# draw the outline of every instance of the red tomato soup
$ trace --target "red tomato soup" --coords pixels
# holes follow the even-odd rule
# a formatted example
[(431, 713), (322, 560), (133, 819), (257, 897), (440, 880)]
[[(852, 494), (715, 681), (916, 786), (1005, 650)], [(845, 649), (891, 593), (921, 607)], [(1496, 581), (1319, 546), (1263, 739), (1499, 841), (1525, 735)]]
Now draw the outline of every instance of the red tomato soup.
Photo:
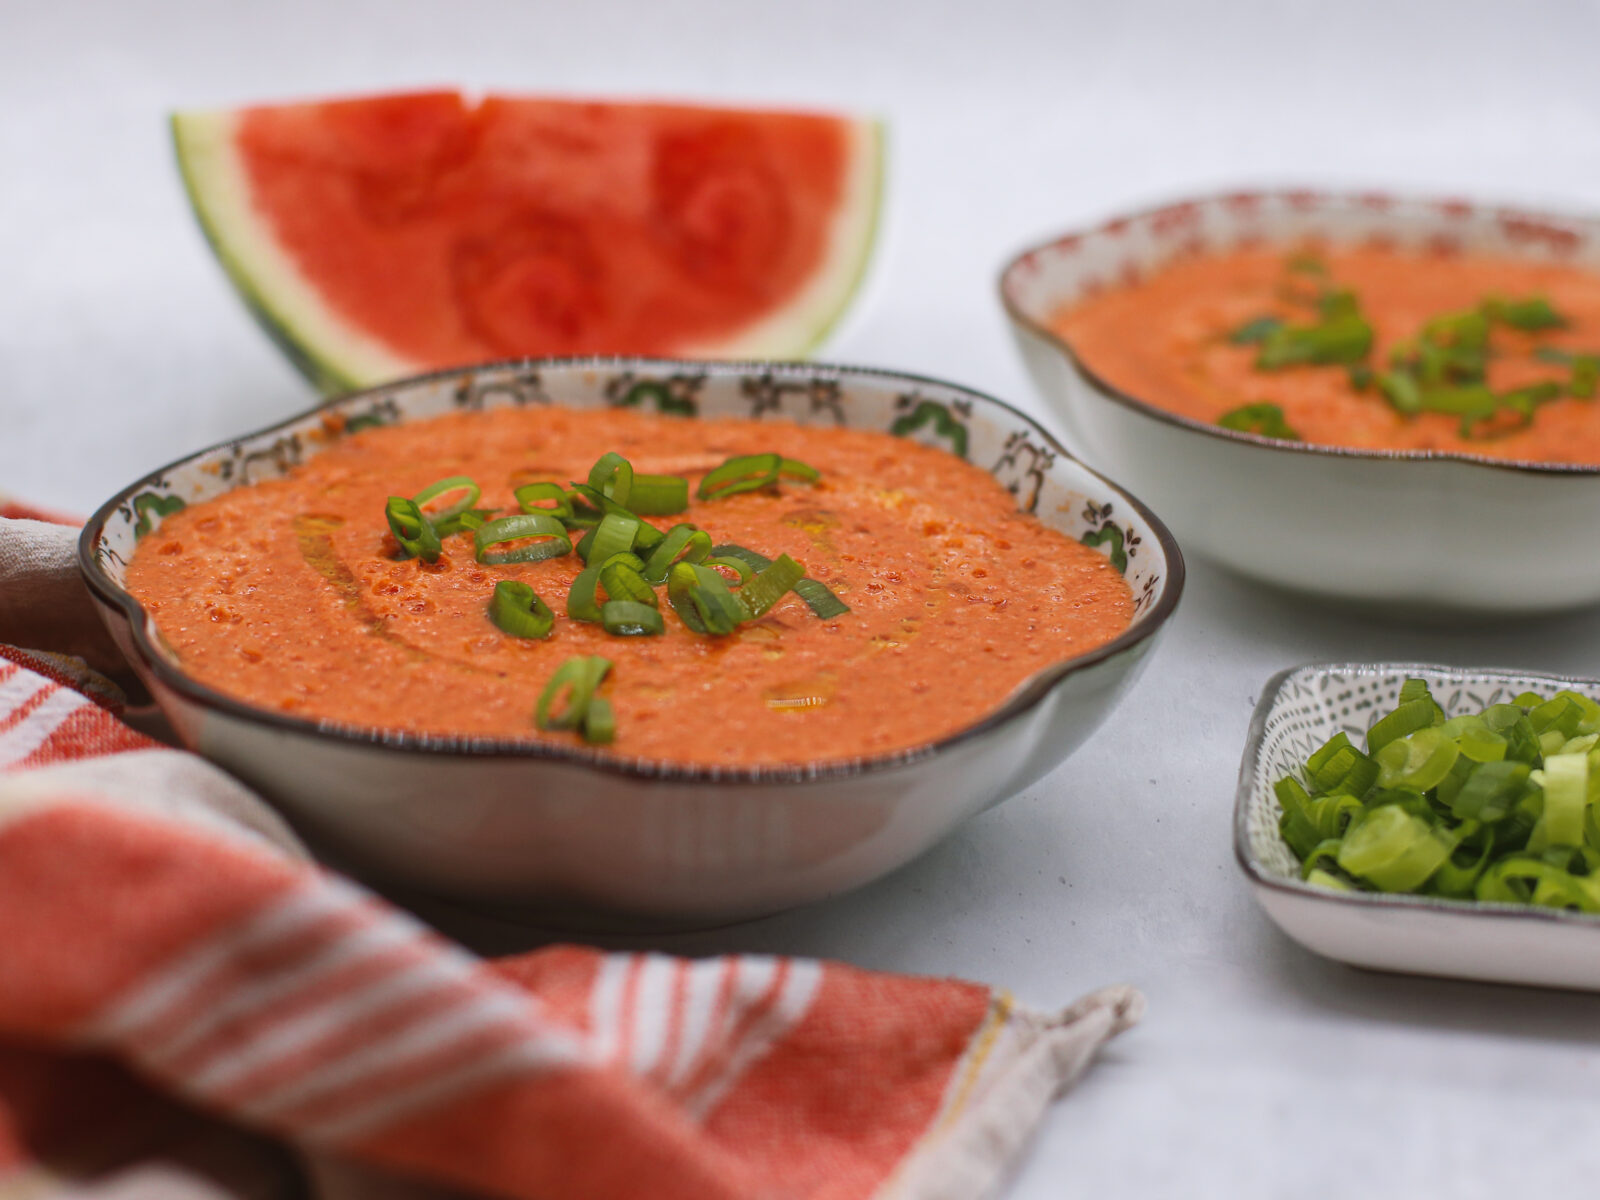
[(1476, 255), (1446, 256), (1384, 248), (1254, 248), (1181, 260), (1135, 285), (1112, 289), (1058, 313), (1052, 325), (1091, 372), (1130, 396), (1185, 417), (1318, 444), (1374, 449), (1442, 450), (1534, 462), (1600, 464), (1600, 406), (1593, 397), (1600, 364), (1600, 274), (1548, 263)]
[[(536, 730), (534, 706), (558, 666), (575, 655), (602, 655), (615, 664), (600, 691), (615, 711), (615, 754), (682, 763), (785, 764), (838, 760), (910, 748), (947, 736), (995, 711), (1030, 674), (1112, 640), (1131, 624), (1131, 591), (1105, 556), (1015, 511), (1015, 500), (988, 474), (944, 452), (878, 433), (740, 420), (690, 420), (632, 412), (510, 408), (449, 416), (346, 436), (283, 479), (240, 488), (177, 513), (141, 540), (127, 582), (191, 677), (268, 710), (345, 725), (443, 735), (489, 735), (582, 745), (579, 733)], [(658, 589), (665, 632), (627, 638), (566, 616), (567, 591), (583, 565), (576, 554), (499, 567), (477, 562), (471, 532), (446, 536), (436, 563), (405, 557), (385, 522), (386, 497), (414, 495), (445, 476), (467, 475), (482, 487), (480, 507), (514, 514), (513, 489), (528, 482), (583, 480), (598, 457), (615, 450), (640, 471), (698, 479), (731, 456), (775, 451), (817, 467), (821, 478), (692, 503), (683, 515), (649, 518), (660, 530), (684, 521), (771, 558), (789, 554), (850, 607), (845, 614), (820, 620), (793, 591), (725, 637), (692, 632)], [(487, 608), (497, 580), (530, 584), (555, 613), (554, 630), (542, 639), (513, 637), (491, 621)]]

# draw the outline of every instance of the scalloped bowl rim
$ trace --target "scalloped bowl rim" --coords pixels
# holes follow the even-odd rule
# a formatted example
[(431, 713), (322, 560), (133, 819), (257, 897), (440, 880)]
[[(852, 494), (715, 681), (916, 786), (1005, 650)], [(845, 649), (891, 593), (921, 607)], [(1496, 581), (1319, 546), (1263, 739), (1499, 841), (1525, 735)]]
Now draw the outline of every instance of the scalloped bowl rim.
[(1333, 890), (1268, 872), (1254, 854), (1250, 838), (1249, 817), (1253, 796), (1253, 771), (1264, 744), (1267, 720), (1289, 679), (1303, 673), (1352, 674), (1425, 673), (1452, 677), (1499, 676), (1509, 680), (1536, 680), (1600, 692), (1600, 680), (1505, 668), (1463, 668), (1442, 663), (1386, 662), (1308, 662), (1281, 671), (1270, 677), (1252, 715), (1239, 774), (1233, 815), (1235, 860), (1254, 885), (1299, 898), (1352, 907), (1354, 911), (1391, 909), (1572, 924), (1600, 931), (1600, 915), (1527, 904), (1452, 899), (1421, 895)]
[[(1206, 436), (1276, 452), (1379, 462), (1449, 462), (1541, 475), (1582, 477), (1600, 475), (1600, 464), (1552, 463), (1502, 458), (1445, 450), (1386, 450), (1287, 441), (1215, 426), (1163, 409), (1108, 382), (1085, 362), (1071, 343), (1012, 297), (1012, 281), (1029, 260), (1067, 244), (1113, 233), (1129, 223), (1144, 221), (1187, 205), (1218, 203), (1239, 197), (1255, 200), (1284, 200), (1308, 193), (1308, 189), (1278, 188), (1208, 193), (1132, 211), (1089, 226), (1056, 235), (1013, 254), (1001, 270), (997, 285), (1002, 305), (1012, 322), (1059, 350), (1097, 393), (1145, 416)], [(1600, 218), (1538, 210), (1461, 202), (1475, 211), (1532, 216), (1546, 220), (1591, 226), (1600, 236)], [(1391, 198), (1396, 207), (1440, 206), (1458, 201), (1415, 195), (1396, 195)], [(1356, 206), (1370, 193), (1350, 191), (1312, 191), (1319, 199)]]
[[(501, 359), (421, 373), (328, 398), (272, 424), (188, 453), (118, 490), (88, 519), (78, 540), (78, 569), (98, 601), (122, 613), (137, 652), (161, 684), (196, 705), (268, 728), (352, 746), (410, 753), (484, 759), (534, 760), (575, 765), (630, 778), (713, 784), (786, 784), (843, 779), (909, 765), (976, 738), (1029, 712), (1069, 677), (1130, 650), (1154, 636), (1171, 616), (1182, 593), (1186, 572), (1181, 550), (1167, 526), (1131, 493), (1081, 461), (1029, 415), (988, 393), (933, 377), (889, 369), (833, 363), (753, 360), (662, 359), (639, 356), (581, 356)], [(804, 764), (729, 766), (680, 763), (526, 739), (425, 734), (289, 716), (249, 704), (191, 678), (149, 639), (154, 622), (134, 596), (107, 575), (94, 552), (107, 521), (135, 494), (177, 468), (241, 441), (262, 437), (302, 422), (325, 410), (408, 387), (482, 371), (522, 369), (582, 370), (697, 369), (725, 376), (765, 372), (792, 377), (829, 373), (929, 385), (972, 396), (1021, 421), (1061, 459), (1074, 464), (1140, 515), (1160, 543), (1166, 569), (1161, 597), (1117, 637), (1082, 654), (1045, 666), (1018, 684), (1008, 698), (987, 715), (941, 739), (882, 754)]]

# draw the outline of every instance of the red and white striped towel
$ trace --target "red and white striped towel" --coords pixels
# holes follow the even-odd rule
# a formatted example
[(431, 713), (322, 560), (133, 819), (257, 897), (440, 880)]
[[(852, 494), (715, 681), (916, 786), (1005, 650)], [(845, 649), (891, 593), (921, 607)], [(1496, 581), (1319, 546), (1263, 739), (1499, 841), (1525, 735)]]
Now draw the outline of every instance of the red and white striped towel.
[[(285, 1145), (305, 1154), (325, 1196), (432, 1196), (734, 1198), (976, 1197), (994, 1189), (1051, 1097), (1080, 1073), (1099, 1044), (1138, 1017), (1138, 993), (1114, 987), (1048, 1018), (1018, 1007), (1006, 993), (969, 983), (878, 974), (828, 962), (744, 956), (697, 961), (561, 947), (491, 963), (475, 957), (365, 890), (314, 865), (275, 814), (217, 769), (138, 735), (118, 720), (115, 690), (75, 661), (0, 647), (0, 1197), (273, 1198), (304, 1194)], [(18, 572), (18, 546), (40, 561), (37, 523), (0, 520), (0, 586), (39, 582)], [(0, 603), (0, 641), (13, 634)]]

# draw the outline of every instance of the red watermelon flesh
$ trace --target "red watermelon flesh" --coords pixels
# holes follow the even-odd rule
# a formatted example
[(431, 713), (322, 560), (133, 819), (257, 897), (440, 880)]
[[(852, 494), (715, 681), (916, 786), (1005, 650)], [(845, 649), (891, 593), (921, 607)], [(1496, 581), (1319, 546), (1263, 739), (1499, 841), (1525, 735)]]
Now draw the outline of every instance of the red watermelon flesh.
[[(475, 103), (453, 91), (240, 110), (175, 119), (191, 193), (221, 255), (257, 306), (281, 313), (298, 348), (343, 377), (337, 344), (346, 334), (376, 342), (402, 367), (429, 368), (507, 356), (618, 353), (676, 356), (745, 349), (779, 354), (800, 352), (805, 346), (746, 346), (752, 335), (814, 340), (820, 329), (790, 329), (787, 315), (804, 307), (807, 326), (831, 321), (856, 283), (870, 238), (877, 193), (878, 130), (872, 123), (826, 115), (491, 96)], [(268, 296), (272, 274), (288, 276), (322, 303), (322, 313), (295, 313), (293, 299)], [(235, 192), (242, 186), (247, 213), (229, 213), (230, 199), (212, 163), (231, 154)], [(256, 272), (233, 240), (268, 247), (283, 260), (272, 271)], [(227, 224), (255, 222), (249, 236), (231, 239)], [(326, 342), (319, 347), (316, 326), (330, 324)]]

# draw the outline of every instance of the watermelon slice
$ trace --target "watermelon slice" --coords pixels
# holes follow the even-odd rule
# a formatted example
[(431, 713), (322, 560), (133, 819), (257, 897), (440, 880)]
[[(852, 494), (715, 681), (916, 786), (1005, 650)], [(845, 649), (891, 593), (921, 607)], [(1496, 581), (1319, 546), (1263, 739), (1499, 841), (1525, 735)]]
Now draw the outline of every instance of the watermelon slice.
[(179, 114), (173, 120), (178, 157), (191, 201), (215, 252), (248, 305), (310, 380), (328, 392), (363, 386), (423, 370), (503, 357), (626, 353), (676, 357), (796, 357), (811, 349), (840, 316), (865, 270), (875, 228), (881, 177), (881, 128), (873, 121), (815, 114), (491, 96), (475, 102), (453, 91)]

